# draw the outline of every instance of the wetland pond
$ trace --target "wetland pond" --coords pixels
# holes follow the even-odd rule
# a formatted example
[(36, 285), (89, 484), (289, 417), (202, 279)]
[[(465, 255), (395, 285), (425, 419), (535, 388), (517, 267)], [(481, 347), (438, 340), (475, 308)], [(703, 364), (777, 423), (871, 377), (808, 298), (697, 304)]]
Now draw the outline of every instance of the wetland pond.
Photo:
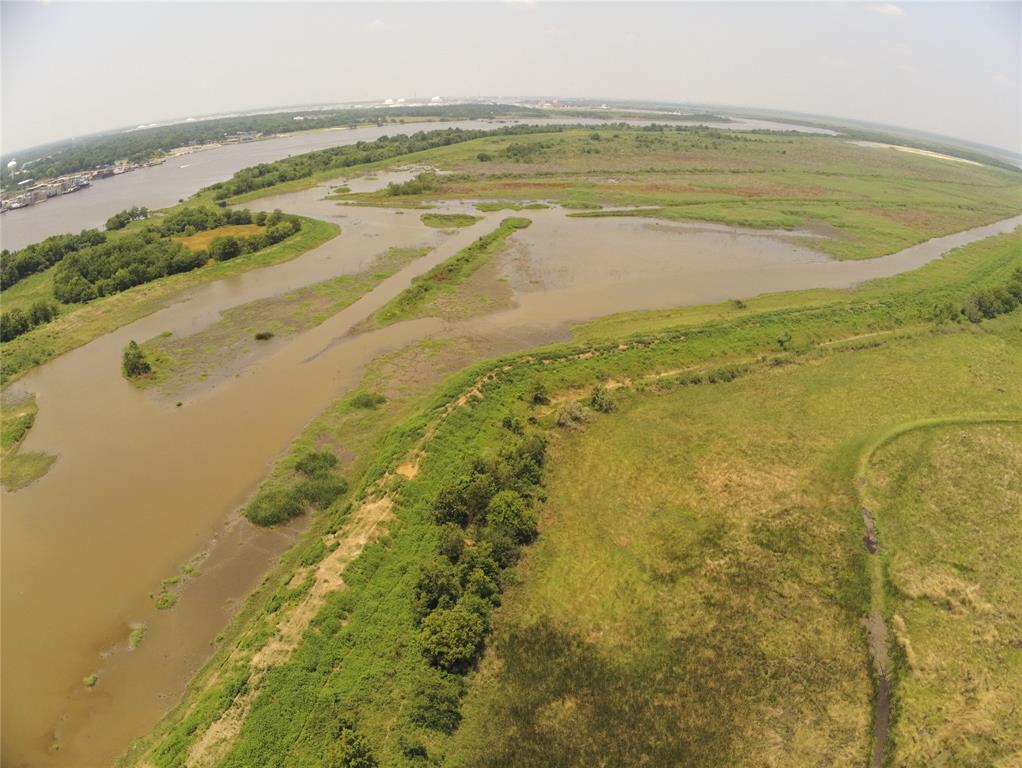
[[(175, 704), (241, 602), (301, 531), (302, 522), (278, 529), (255, 529), (237, 513), (294, 437), (333, 401), (356, 387), (373, 359), (426, 339), (473, 338), (487, 356), (570, 336), (571, 324), (616, 312), (745, 298), (766, 292), (814, 287), (839, 287), (917, 267), (957, 246), (1015, 227), (1022, 217), (935, 240), (874, 261), (836, 262), (811, 249), (812, 233), (766, 232), (630, 218), (571, 218), (561, 209), (527, 211), (533, 226), (517, 232), (490, 267), (508, 299), (488, 314), (462, 319), (421, 318), (358, 333), (350, 332), (423, 273), (495, 227), (505, 214), (485, 214), (474, 225), (452, 232), (422, 225), (418, 212), (352, 207), (325, 200), (329, 185), (249, 204), (338, 222), (342, 235), (295, 260), (193, 289), (173, 304), (39, 367), (18, 382), (17, 389), (36, 393), (40, 411), (22, 449), (46, 451), (59, 457), (47, 475), (21, 491), (3, 494), (2, 531), (4, 766), (107, 766)], [(181, 408), (153, 391), (138, 391), (120, 375), (120, 353), (129, 339), (146, 340), (165, 332), (187, 337), (217, 321), (223, 310), (363, 269), (390, 247), (429, 247), (429, 253), (409, 263), (354, 303), (311, 329), (272, 341), (234, 371), (197, 384)], [(152, 597), (190, 561), (199, 565), (182, 581), (176, 606), (157, 611)], [(131, 627), (147, 625), (145, 640), (129, 651)], [(92, 688), (81, 681), (95, 672), (100, 677)], [(465, 210), (467, 203), (444, 205), (444, 210)]]

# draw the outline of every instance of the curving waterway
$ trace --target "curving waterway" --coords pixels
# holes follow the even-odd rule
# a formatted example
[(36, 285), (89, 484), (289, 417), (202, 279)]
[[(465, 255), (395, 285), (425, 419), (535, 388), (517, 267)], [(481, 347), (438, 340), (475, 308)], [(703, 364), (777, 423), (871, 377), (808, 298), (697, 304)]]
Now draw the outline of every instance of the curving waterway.
[[(20, 492), (2, 494), (2, 671), (3, 765), (8, 766), (106, 766), (175, 703), (237, 607), (300, 530), (300, 522), (286, 529), (256, 530), (236, 513), (290, 441), (328, 404), (357, 385), (366, 365), (378, 356), (426, 338), (473, 336), (507, 349), (570, 335), (570, 324), (615, 312), (709, 302), (789, 289), (844, 286), (918, 267), (953, 248), (1022, 225), (1022, 216), (918, 245), (891, 256), (868, 261), (836, 262), (811, 249), (811, 233), (749, 231), (707, 224), (671, 223), (619, 218), (570, 218), (560, 209), (527, 212), (534, 225), (517, 233), (495, 266), (511, 290), (510, 306), (479, 318), (451, 323), (427, 317), (356, 335), (349, 331), (426, 271), (495, 226), (503, 214), (490, 214), (471, 227), (450, 234), (429, 229), (411, 212), (346, 207), (323, 199), (326, 186), (259, 201), (258, 206), (338, 221), (344, 234), (293, 261), (195, 288), (174, 304), (43, 365), (20, 380), (18, 387), (37, 394), (40, 412), (23, 450), (44, 450), (59, 457), (47, 476)], [(145, 340), (166, 331), (185, 337), (216, 321), (222, 310), (360, 269), (392, 245), (432, 247), (431, 251), (316, 328), (276, 341), (234, 375), (217, 379), (178, 407), (123, 381), (119, 368), (121, 350), (129, 339)], [(207, 553), (198, 576), (187, 581), (173, 610), (157, 611), (150, 595), (199, 553)], [(126, 648), (131, 626), (146, 623), (149, 633), (135, 650)], [(97, 671), (100, 683), (87, 689), (81, 680)]]

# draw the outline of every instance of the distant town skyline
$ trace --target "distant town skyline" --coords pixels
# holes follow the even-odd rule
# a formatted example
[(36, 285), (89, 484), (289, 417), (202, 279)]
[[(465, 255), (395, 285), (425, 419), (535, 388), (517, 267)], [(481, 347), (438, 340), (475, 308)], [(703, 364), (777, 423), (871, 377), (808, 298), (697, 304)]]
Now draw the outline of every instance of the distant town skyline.
[(2, 46), (2, 149), (5, 154), (58, 140), (131, 126), (219, 114), (292, 106), (432, 96), (497, 97), (531, 96), (658, 100), (794, 111), (900, 126), (1022, 153), (1022, 3), (661, 3), (639, 4), (512, 2), (439, 5), (431, 3), (111, 3), (5, 2), (0, 3)]

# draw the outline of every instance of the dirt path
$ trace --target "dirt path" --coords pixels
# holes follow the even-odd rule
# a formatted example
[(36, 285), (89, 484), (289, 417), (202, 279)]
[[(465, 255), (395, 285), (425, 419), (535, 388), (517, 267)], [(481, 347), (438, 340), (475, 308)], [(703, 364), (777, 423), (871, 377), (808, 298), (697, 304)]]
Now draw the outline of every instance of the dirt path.
[(883, 567), (878, 557), (881, 541), (874, 513), (866, 503), (865, 495), (866, 475), (872, 458), (881, 448), (906, 434), (917, 430), (953, 426), (1007, 423), (1016, 424), (1021, 422), (1016, 418), (993, 415), (940, 417), (898, 425), (880, 437), (861, 454), (854, 484), (864, 527), (863, 543), (870, 556), (871, 606), (868, 615), (861, 620), (867, 635), (867, 641), (875, 682), (875, 693), (873, 705), (873, 742), (869, 765), (873, 768), (884, 768), (887, 762), (890, 730), (892, 725), (892, 708), (893, 696), (889, 638), (884, 599), (885, 589)]

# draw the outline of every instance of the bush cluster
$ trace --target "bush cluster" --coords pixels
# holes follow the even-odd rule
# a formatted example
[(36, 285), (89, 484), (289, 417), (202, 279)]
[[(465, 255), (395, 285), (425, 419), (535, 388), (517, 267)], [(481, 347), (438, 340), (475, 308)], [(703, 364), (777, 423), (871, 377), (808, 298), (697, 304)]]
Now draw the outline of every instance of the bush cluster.
[(285, 522), (304, 513), (308, 507), (324, 511), (338, 498), (348, 491), (348, 483), (333, 472), (337, 462), (336, 455), (327, 451), (314, 451), (305, 454), (296, 461), (295, 470), (298, 481), (287, 487), (273, 486), (261, 490), (246, 508), (245, 515), (254, 525), (269, 526)]
[(596, 386), (593, 390), (590, 397), (590, 405), (595, 411), (603, 413), (610, 413), (616, 410), (617, 404), (607, 388), (603, 386)]
[[(420, 643), (424, 656), (438, 672), (453, 675), (463, 674), (474, 666), (490, 630), (490, 610), (499, 602), (503, 571), (517, 561), (521, 546), (532, 541), (538, 533), (532, 505), (540, 483), (546, 443), (540, 435), (528, 434), (515, 445), (502, 450), (495, 459), (477, 459), (468, 474), (439, 489), (431, 514), (439, 527), (436, 556), (423, 567), (412, 597), (420, 629)], [(453, 729), (457, 723), (457, 704), (461, 687), (440, 675), (416, 697), (415, 719), (423, 725), (441, 730)]]
[(400, 183), (394, 182), (389, 183), (386, 189), (386, 193), (391, 196), (417, 195), (434, 190), (437, 182), (437, 175), (432, 172), (425, 172), (419, 174), (412, 179), (408, 181)]
[(382, 394), (370, 392), (361, 392), (353, 397), (351, 400), (352, 407), (369, 410), (375, 409), (387, 401), (387, 398)]
[(217, 261), (226, 261), (245, 253), (252, 253), (279, 242), (297, 233), (301, 227), (301, 220), (294, 216), (288, 216), (277, 222), (267, 225), (267, 229), (263, 232), (247, 236), (239, 236), (229, 235), (217, 237), (212, 240), (207, 251), (207, 256)]
[(127, 378), (137, 378), (148, 374), (152, 371), (152, 367), (141, 348), (136, 341), (131, 340), (123, 352), (122, 359), (122, 371)]
[(982, 290), (972, 293), (959, 304), (948, 302), (934, 307), (931, 313), (932, 320), (939, 325), (948, 322), (967, 322), (978, 323), (1010, 312), (1022, 304), (1022, 266), (1015, 269), (1008, 281), (1002, 286)]

